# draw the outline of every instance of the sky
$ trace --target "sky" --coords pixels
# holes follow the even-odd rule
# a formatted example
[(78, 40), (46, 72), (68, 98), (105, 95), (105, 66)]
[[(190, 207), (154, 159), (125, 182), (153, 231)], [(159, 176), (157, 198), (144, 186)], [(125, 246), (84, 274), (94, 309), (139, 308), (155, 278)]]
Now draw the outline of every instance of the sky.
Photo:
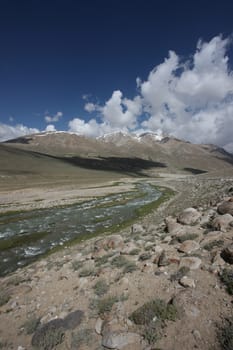
[(133, 0), (0, 0), (0, 141), (40, 131), (68, 131), (93, 137), (116, 131), (140, 133), (150, 131), (168, 134), (196, 143), (213, 143), (233, 153), (233, 2), (226, 0), (219, 2), (204, 0), (187, 1)]

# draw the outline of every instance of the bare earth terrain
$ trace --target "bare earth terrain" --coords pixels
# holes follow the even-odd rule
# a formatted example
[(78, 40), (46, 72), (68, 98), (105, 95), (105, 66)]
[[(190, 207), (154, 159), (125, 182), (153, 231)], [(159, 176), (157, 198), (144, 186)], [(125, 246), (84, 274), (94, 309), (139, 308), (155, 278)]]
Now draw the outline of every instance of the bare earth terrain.
[[(231, 200), (233, 179), (230, 175), (221, 177), (212, 177), (208, 175), (186, 176), (162, 174), (150, 182), (176, 189), (176, 195), (130, 227), (113, 235), (103, 236), (85, 241), (78, 245), (69, 247), (40, 260), (1, 279), (0, 306), (0, 349), (88, 349), (92, 350), (109, 349), (141, 350), (158, 349), (167, 350), (194, 349), (209, 350), (232, 349), (232, 344), (228, 338), (228, 347), (221, 345), (227, 336), (221, 329), (232, 316), (232, 299), (233, 287), (223, 283), (224, 278), (233, 284), (233, 247), (233, 219), (231, 209), (224, 214), (219, 208), (220, 203)], [(112, 186), (111, 182), (88, 187), (64, 186), (60, 188), (18, 189), (11, 192), (1, 191), (1, 211), (42, 208), (50, 206), (72, 203), (98, 195), (102, 196), (115, 191), (127, 191), (136, 179), (130, 180), (122, 177), (120, 186)], [(187, 212), (183, 210), (192, 207)]]

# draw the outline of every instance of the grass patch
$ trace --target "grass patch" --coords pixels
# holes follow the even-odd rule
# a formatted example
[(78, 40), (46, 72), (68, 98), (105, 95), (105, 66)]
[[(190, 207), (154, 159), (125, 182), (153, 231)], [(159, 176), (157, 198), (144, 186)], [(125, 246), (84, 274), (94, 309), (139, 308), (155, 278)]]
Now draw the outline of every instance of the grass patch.
[(139, 261), (144, 261), (150, 259), (152, 255), (149, 253), (148, 252), (141, 254), (139, 257)]
[(233, 320), (232, 318), (230, 319), (225, 321), (225, 325), (219, 330), (218, 335), (218, 339), (222, 350), (232, 350), (233, 348)]
[(123, 270), (123, 274), (127, 273), (131, 273), (136, 270), (137, 270), (137, 266), (134, 262), (128, 261), (126, 265), (125, 265)]
[(83, 263), (83, 262), (75, 260), (75, 261), (72, 262), (72, 267), (74, 271), (76, 271), (80, 269), (81, 267), (82, 269)]
[(95, 276), (96, 274), (95, 270), (92, 268), (86, 268), (82, 269), (79, 273), (79, 277), (82, 277)]
[(99, 267), (107, 263), (108, 263), (109, 258), (113, 256), (113, 253), (109, 253), (109, 254), (104, 255), (101, 257), (99, 257), (95, 258), (95, 262), (97, 267)]
[(96, 295), (101, 296), (102, 296), (108, 292), (109, 288), (109, 287), (105, 280), (101, 279), (98, 281), (97, 281), (93, 288)]
[(168, 304), (163, 300), (159, 299), (155, 299), (153, 300), (148, 302), (143, 305), (132, 313), (129, 318), (133, 322), (138, 325), (149, 325), (151, 321), (156, 318), (162, 322), (166, 321), (164, 320), (169, 320), (174, 321), (177, 317), (177, 312), (176, 307), (172, 304)]
[(79, 349), (79, 348), (81, 344), (90, 345), (93, 340), (93, 330), (88, 328), (84, 328), (86, 329), (82, 329), (74, 333), (75, 332), (72, 332), (71, 337), (71, 348), (74, 349)]
[(227, 292), (231, 295), (233, 295), (233, 270), (231, 269), (229, 269), (225, 268), (222, 272), (222, 273), (220, 277), (221, 281), (225, 284)]
[(118, 302), (123, 302), (128, 299), (128, 297), (123, 295), (119, 296), (108, 296), (101, 299), (93, 299), (90, 304), (89, 306), (91, 310), (95, 310), (97, 314), (98, 315), (102, 316), (105, 314), (110, 313), (114, 304)]
[(129, 253), (129, 255), (138, 255), (140, 253), (140, 249), (138, 248), (134, 248), (136, 249), (132, 249)]
[(178, 238), (177, 239), (179, 243), (183, 243), (184, 241), (191, 240), (196, 240), (194, 239), (198, 238), (198, 234), (185, 234), (181, 236), (176, 237)]
[(4, 305), (9, 301), (11, 296), (7, 293), (5, 292), (1, 292), (0, 295), (0, 307)]
[(22, 235), (18, 235), (5, 239), (0, 240), (0, 251), (4, 251), (13, 248), (28, 244), (44, 238), (45, 237), (50, 233), (46, 231), (42, 232), (36, 232), (29, 234)]
[(34, 316), (33, 316), (27, 320), (22, 326), (24, 329), (26, 333), (26, 334), (30, 335), (28, 334), (33, 334), (36, 330), (40, 324), (40, 318), (38, 318)]

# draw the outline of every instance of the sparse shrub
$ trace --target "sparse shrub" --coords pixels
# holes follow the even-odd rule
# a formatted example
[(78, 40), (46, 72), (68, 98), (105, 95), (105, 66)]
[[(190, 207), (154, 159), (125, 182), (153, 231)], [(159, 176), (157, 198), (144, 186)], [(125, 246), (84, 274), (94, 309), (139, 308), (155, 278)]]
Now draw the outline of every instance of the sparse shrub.
[(218, 333), (218, 339), (222, 350), (232, 350), (233, 348), (233, 319), (229, 319), (231, 320), (227, 320), (224, 326), (224, 327), (221, 328)]
[(152, 244), (150, 245), (149, 245), (144, 248), (146, 252), (147, 251), (151, 250), (154, 246), (153, 244)]
[(33, 334), (38, 327), (40, 323), (40, 318), (38, 318), (34, 316), (33, 316), (27, 320), (22, 326), (24, 329), (27, 335), (28, 334)]
[(79, 273), (79, 277), (83, 277), (94, 276), (95, 274), (95, 273), (94, 269), (90, 268), (86, 268), (82, 269)]
[(149, 324), (144, 327), (143, 334), (144, 338), (149, 344), (153, 344), (158, 340), (159, 336), (159, 331), (160, 325), (158, 321), (157, 322), (151, 321)]
[(146, 303), (131, 314), (129, 318), (136, 324), (141, 325), (147, 325), (155, 318), (161, 321), (170, 320), (174, 321), (175, 320), (177, 316), (177, 312), (176, 307), (172, 304), (166, 304), (164, 300), (159, 299), (155, 299)]
[(99, 296), (103, 296), (109, 289), (109, 287), (106, 282), (105, 280), (101, 279), (98, 281), (97, 281), (93, 288), (94, 288), (94, 290), (95, 294)]
[(98, 267), (103, 265), (107, 263), (109, 258), (114, 254), (111, 253), (109, 254), (104, 255), (101, 257), (97, 257), (95, 260), (96, 266)]
[(95, 311), (96, 309), (96, 313), (99, 315), (102, 315), (111, 311), (113, 306), (116, 302), (122, 302), (128, 299), (128, 296), (122, 295), (120, 296), (108, 296), (104, 298), (100, 299), (92, 299), (89, 306), (90, 309)]
[(231, 269), (227, 269), (225, 268), (222, 272), (221, 276), (220, 277), (221, 281), (225, 284), (227, 288), (227, 292), (232, 295), (233, 295), (233, 270)]
[(139, 256), (139, 260), (142, 261), (143, 261), (147, 260), (151, 258), (151, 254), (147, 252), (145, 253), (144, 253)]
[(224, 245), (224, 241), (222, 240), (217, 240), (210, 242), (203, 246), (203, 249), (210, 251), (215, 248), (222, 247)]
[(179, 243), (182, 243), (187, 240), (194, 240), (199, 237), (198, 236), (197, 234), (185, 234), (181, 236), (176, 237), (178, 238), (177, 239)]
[(1, 292), (0, 295), (0, 307), (7, 303), (10, 299), (10, 295), (9, 294), (5, 292)]
[(129, 255), (138, 255), (140, 253), (140, 249), (139, 248), (136, 248), (132, 249), (129, 253)]
[(182, 267), (176, 272), (170, 276), (170, 280), (172, 281), (176, 281), (181, 279), (183, 277), (189, 273), (190, 269), (188, 267), (184, 266)]
[(80, 269), (83, 265), (83, 262), (75, 260), (76, 261), (72, 261), (72, 267), (74, 271), (76, 271)]
[(88, 328), (84, 329), (82, 329), (74, 333), (72, 332), (71, 338), (72, 336), (71, 343), (71, 348), (74, 349), (78, 349), (81, 344), (85, 344), (87, 345), (91, 344), (91, 343), (93, 339), (93, 330)]
[(127, 273), (131, 273), (136, 270), (137, 270), (137, 267), (135, 263), (130, 261), (128, 261), (124, 267), (123, 272), (123, 274)]
[(63, 328), (56, 327), (54, 326), (55, 327), (50, 327), (42, 332), (40, 332), (36, 331), (33, 336), (32, 340), (32, 344), (36, 349), (51, 350), (55, 348), (64, 341), (65, 336), (65, 332)]
[(121, 268), (125, 266), (128, 262), (129, 260), (126, 259), (123, 255), (119, 255), (112, 259), (111, 263), (114, 267)]
[(25, 280), (21, 277), (19, 276), (15, 276), (13, 277), (9, 280), (8, 280), (7, 284), (8, 286), (11, 285), (17, 286), (18, 285)]

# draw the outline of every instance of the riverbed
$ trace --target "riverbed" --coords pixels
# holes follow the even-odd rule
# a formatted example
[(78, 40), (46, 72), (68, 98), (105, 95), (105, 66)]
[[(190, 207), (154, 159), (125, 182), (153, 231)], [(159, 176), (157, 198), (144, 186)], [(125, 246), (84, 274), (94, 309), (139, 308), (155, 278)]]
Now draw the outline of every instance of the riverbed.
[(154, 186), (146, 182), (135, 183), (134, 189), (126, 192), (117, 193), (62, 207), (58, 207), (8, 214), (2, 214), (0, 217), (0, 256), (1, 262), (0, 271), (0, 275), (5, 275), (15, 270), (19, 267), (24, 266), (35, 260), (39, 257), (59, 247), (64, 246), (82, 237), (85, 238), (102, 232), (111, 230), (113, 227), (117, 227), (137, 217), (137, 210), (148, 204), (157, 200), (162, 195)]

